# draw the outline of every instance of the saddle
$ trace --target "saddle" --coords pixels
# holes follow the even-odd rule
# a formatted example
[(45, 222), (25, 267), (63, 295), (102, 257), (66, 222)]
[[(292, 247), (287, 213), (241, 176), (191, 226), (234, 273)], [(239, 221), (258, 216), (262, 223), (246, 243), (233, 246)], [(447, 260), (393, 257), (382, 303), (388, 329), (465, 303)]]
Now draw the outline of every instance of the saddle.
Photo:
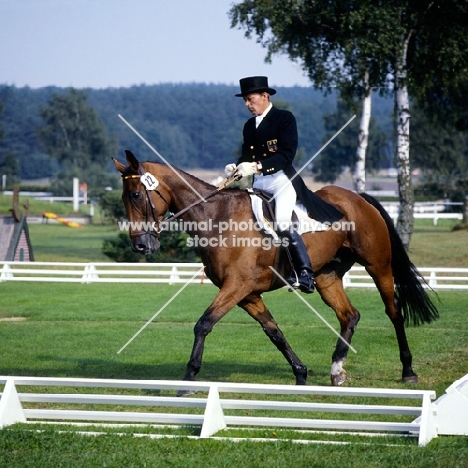
[[(251, 199), (252, 209), (257, 223), (261, 230), (266, 234), (278, 239), (277, 230), (275, 228), (277, 224), (275, 217), (275, 199), (271, 200), (271, 194), (255, 189), (248, 189), (247, 191)], [(301, 203), (296, 203), (291, 219), (295, 227), (299, 234), (303, 234), (307, 232), (315, 232), (328, 230), (332, 227), (329, 223), (322, 223), (310, 217), (305, 208)]]

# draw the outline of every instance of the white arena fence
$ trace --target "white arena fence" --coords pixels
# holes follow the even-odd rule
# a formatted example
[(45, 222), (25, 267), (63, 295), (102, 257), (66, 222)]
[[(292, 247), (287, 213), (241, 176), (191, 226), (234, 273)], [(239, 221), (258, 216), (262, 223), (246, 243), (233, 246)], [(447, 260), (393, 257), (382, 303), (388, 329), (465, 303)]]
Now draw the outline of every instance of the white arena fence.
[[(195, 284), (208, 284), (212, 282), (205, 276), (202, 263), (126, 263), (102, 262), (84, 263), (62, 262), (12, 262), (0, 262), (0, 282), (10, 281), (49, 282), (71, 282), (88, 284), (93, 283), (147, 283), (184, 284), (188, 282)], [(424, 267), (418, 268), (429, 286), (435, 290), (468, 290), (468, 268), (445, 268)], [(345, 288), (376, 288), (374, 283), (363, 267), (355, 266), (342, 278)]]
[[(434, 227), (438, 224), (438, 220), (446, 219), (459, 220), (463, 220), (463, 213), (459, 212), (447, 212), (446, 210), (454, 206), (461, 206), (464, 204), (460, 202), (448, 202), (442, 201), (440, 202), (416, 202), (414, 205), (413, 214), (415, 219), (432, 219)], [(380, 202), (392, 219), (396, 226), (397, 222), (400, 206), (399, 202), (388, 202)]]
[[(52, 421), (58, 423), (66, 421), (71, 424), (86, 421), (91, 425), (109, 423), (158, 425), (201, 426), (199, 438), (211, 437), (226, 428), (277, 428), (295, 430), (315, 430), (340, 433), (347, 431), (361, 435), (394, 435), (418, 437), (418, 443), (421, 447), (438, 435), (435, 417), (437, 413), (432, 401), (436, 396), (434, 391), (397, 389), (325, 387), (315, 386), (275, 385), (241, 383), (95, 379), (0, 376), (0, 385), (5, 384), (0, 401), (0, 428), (16, 423)], [(180, 390), (206, 393), (206, 397), (187, 397), (165, 396), (161, 394)], [(82, 387), (97, 389), (114, 388), (112, 395), (94, 391), (87, 394), (76, 392)], [(83, 409), (83, 405), (107, 405), (103, 411)], [(140, 395), (144, 390), (159, 391), (159, 396)], [(139, 406), (137, 411), (122, 410), (123, 406)], [(339, 419), (326, 418), (323, 413), (335, 413)], [(26, 393), (17, 393), (18, 386), (28, 386)], [(293, 417), (283, 417), (276, 411), (288, 412)], [(334, 402), (324, 403), (324, 397), (334, 397)], [(33, 393), (33, 387), (39, 387), (45, 393)], [(139, 390), (135, 395), (128, 395), (128, 389)], [(59, 387), (62, 393), (53, 393), (53, 387)], [(55, 406), (44, 409), (44, 402)], [(281, 395), (276, 401), (269, 395)], [(125, 390), (121, 396), (115, 389)], [(144, 411), (144, 407), (151, 407), (152, 411)], [(249, 398), (249, 394), (255, 394), (256, 399)], [(223, 394), (228, 394), (228, 398), (222, 398)], [(71, 405), (82, 405), (77, 408)]]

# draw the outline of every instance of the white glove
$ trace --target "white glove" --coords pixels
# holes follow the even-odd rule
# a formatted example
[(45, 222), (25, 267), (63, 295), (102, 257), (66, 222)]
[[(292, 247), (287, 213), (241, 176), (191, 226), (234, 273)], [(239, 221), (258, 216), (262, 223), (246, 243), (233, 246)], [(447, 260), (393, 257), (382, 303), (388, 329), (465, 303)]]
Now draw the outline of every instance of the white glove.
[(232, 163), (225, 166), (225, 173), (226, 177), (230, 177), (236, 169), (237, 168), (236, 164)]
[(259, 169), (258, 171), (257, 163), (253, 162), (244, 162), (240, 164), (237, 167), (238, 172), (244, 177), (247, 177), (255, 174), (259, 174)]

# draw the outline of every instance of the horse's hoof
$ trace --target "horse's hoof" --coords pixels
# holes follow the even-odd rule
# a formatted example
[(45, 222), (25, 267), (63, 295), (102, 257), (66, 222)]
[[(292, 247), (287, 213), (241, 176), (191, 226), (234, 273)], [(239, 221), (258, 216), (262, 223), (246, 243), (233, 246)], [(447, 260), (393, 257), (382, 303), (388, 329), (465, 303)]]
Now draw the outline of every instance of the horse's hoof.
[(417, 384), (418, 382), (418, 377), (415, 373), (414, 375), (406, 376), (403, 377), (402, 380), (403, 383)]
[(345, 370), (343, 369), (337, 374), (329, 376), (331, 377), (331, 382), (333, 386), (339, 386), (343, 384), (347, 379), (347, 374)]

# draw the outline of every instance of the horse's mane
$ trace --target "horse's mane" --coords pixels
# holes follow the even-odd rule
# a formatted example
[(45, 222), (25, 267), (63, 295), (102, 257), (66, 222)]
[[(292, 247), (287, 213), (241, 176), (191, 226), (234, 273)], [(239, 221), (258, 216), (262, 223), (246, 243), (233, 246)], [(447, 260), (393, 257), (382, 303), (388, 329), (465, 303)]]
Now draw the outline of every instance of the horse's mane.
[(181, 169), (175, 166), (164, 163), (152, 161), (146, 161), (146, 163), (148, 163), (167, 167), (167, 168), (178, 173), (188, 180), (195, 181), (200, 184), (205, 188), (211, 190), (215, 189), (216, 187), (214, 185), (207, 182)]

